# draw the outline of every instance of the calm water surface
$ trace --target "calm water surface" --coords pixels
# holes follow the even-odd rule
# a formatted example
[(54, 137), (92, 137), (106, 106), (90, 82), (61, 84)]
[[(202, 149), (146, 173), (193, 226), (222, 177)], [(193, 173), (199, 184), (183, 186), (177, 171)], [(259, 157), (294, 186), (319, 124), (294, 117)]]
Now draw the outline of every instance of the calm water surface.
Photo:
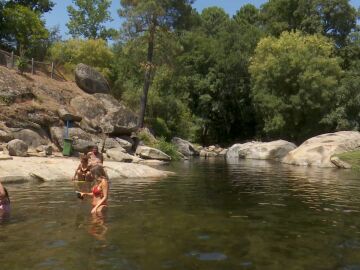
[(76, 199), (73, 184), (69, 181), (53, 183), (37, 183), (7, 186), (11, 193), (13, 210), (10, 218), (3, 219), (0, 224), (0, 269), (53, 269), (122, 269), (126, 270), (195, 269), (313, 269), (330, 269), (353, 270), (360, 269), (360, 173), (328, 169), (314, 169), (294, 167), (259, 161), (243, 161), (227, 164), (220, 160), (206, 161), (195, 160), (190, 162), (172, 164), (165, 169), (175, 171), (177, 175), (161, 180), (143, 180), (111, 181), (110, 209), (103, 217), (93, 217), (89, 214), (90, 204)]

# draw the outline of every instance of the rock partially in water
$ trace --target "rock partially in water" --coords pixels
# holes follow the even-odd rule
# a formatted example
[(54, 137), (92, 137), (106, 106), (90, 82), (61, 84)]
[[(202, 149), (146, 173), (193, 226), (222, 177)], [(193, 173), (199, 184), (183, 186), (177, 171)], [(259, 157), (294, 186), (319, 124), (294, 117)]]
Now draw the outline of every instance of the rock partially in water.
[(199, 151), (196, 150), (194, 146), (194, 145), (187, 141), (177, 137), (174, 137), (171, 142), (175, 145), (180, 153), (187, 157), (192, 156), (197, 156), (199, 155)]
[(216, 152), (210, 151), (204, 149), (200, 151), (200, 157), (207, 158), (211, 158), (216, 157), (219, 155)]
[(337, 154), (356, 150), (360, 148), (360, 132), (350, 131), (343, 131), (339, 132), (320, 135), (315, 137), (311, 138), (294, 150), (290, 152), (283, 158), (282, 162), (288, 164), (303, 166), (328, 167), (338, 167), (331, 161), (331, 157)]
[(7, 148), (9, 152), (9, 155), (12, 156), (26, 157), (27, 155), (28, 148), (27, 144), (23, 141), (18, 139), (14, 139), (8, 143)]
[(337, 157), (333, 156), (335, 157), (331, 157), (331, 159), (330, 159), (333, 164), (337, 167), (343, 169), (351, 169), (352, 167), (351, 165)]
[(231, 147), (227, 152), (226, 157), (228, 159), (235, 159), (242, 158), (247, 159), (270, 160), (280, 160), (290, 152), (296, 148), (296, 145), (287, 141), (283, 140), (278, 140), (271, 142), (259, 142), (255, 141), (242, 144), (236, 144)]
[(170, 161), (171, 159), (172, 158), (163, 152), (157, 149), (145, 146), (138, 146), (136, 150), (136, 154), (145, 159), (153, 159), (166, 161)]
[[(19, 183), (31, 181), (61, 181), (72, 178), (77, 167), (80, 161), (74, 158), (55, 158), (33, 157), (22, 158), (20, 157), (14, 157), (13, 160), (8, 160), (0, 161), (0, 179), (4, 182), (19, 182)], [(160, 178), (168, 176), (170, 172), (163, 171), (152, 168), (148, 166), (138, 164), (124, 163), (109, 161), (105, 161), (104, 166), (111, 180), (130, 178)]]

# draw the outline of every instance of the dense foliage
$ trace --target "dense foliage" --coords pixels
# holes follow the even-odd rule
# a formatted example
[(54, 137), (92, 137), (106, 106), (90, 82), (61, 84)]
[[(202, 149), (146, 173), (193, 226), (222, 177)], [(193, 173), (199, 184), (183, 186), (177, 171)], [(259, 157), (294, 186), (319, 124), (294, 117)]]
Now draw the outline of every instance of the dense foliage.
[(107, 39), (112, 37), (116, 35), (116, 31), (113, 29), (108, 29), (105, 27), (105, 23), (112, 20), (110, 15), (109, 8), (111, 4), (111, 0), (73, 0), (75, 7), (70, 5), (67, 8), (70, 18), (67, 24), (69, 31), (73, 38), (77, 38), (81, 37), (89, 39)]
[(270, 0), (258, 8), (250, 4), (243, 5), (232, 18), (220, 7), (209, 7), (199, 13), (191, 7), (192, 0), (122, 0), (119, 14), (124, 22), (119, 31), (120, 35), (110, 43), (106, 42), (115, 31), (104, 26), (111, 21), (108, 0), (73, 0), (74, 5), (68, 8), (70, 20), (67, 25), (70, 33), (75, 39), (61, 41), (56, 30), (46, 30), (42, 14), (51, 10), (53, 6), (53, 1), (16, 0), (10, 1), (0, 0), (0, 46), (30, 55), (40, 55), (39, 50), (62, 66), (70, 73), (78, 63), (83, 62), (100, 70), (109, 80), (114, 94), (140, 115), (140, 125), (149, 126), (158, 136), (169, 140), (175, 135), (207, 144), (253, 139), (274, 139), (281, 138), (298, 142), (320, 133), (347, 129), (360, 130), (360, 35), (357, 23), (357, 11), (348, 0)]

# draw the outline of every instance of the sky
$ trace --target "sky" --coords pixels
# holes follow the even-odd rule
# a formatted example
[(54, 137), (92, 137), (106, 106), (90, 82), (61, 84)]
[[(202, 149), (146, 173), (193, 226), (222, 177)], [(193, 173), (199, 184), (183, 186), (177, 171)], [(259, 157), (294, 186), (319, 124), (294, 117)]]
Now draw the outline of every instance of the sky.
[[(55, 6), (51, 12), (47, 13), (44, 17), (46, 21), (47, 26), (51, 27), (59, 25), (62, 37), (67, 37), (67, 31), (66, 24), (69, 19), (67, 13), (66, 7), (72, 4), (72, 0), (55, 0)], [(193, 6), (200, 12), (205, 8), (212, 6), (222, 7), (229, 15), (234, 15), (238, 9), (245, 4), (250, 3), (258, 7), (262, 4), (266, 2), (265, 0), (255, 0), (251, 1), (241, 0), (196, 0)], [(113, 28), (119, 29), (121, 25), (120, 17), (117, 15), (117, 11), (120, 7), (120, 0), (113, 0), (112, 3), (111, 10), (113, 21), (107, 24)], [(351, 4), (357, 8), (360, 8), (360, 0), (350, 0)]]

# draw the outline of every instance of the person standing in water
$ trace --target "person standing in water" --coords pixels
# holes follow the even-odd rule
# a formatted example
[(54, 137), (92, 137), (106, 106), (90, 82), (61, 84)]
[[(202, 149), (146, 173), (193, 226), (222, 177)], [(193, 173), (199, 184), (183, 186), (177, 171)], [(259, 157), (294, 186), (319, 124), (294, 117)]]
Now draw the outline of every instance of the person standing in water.
[(101, 165), (102, 167), (103, 161), (103, 157), (102, 153), (99, 152), (98, 146), (94, 146), (91, 151), (87, 154), (88, 160), (88, 166), (91, 168), (96, 167), (94, 166)]
[(108, 179), (105, 172), (103, 167), (101, 165), (97, 165), (99, 166), (96, 166), (91, 169), (91, 173), (94, 179), (95, 179), (95, 183), (90, 193), (84, 193), (80, 192), (80, 198), (82, 198), (86, 196), (92, 197), (92, 203), (93, 207), (91, 211), (91, 214), (96, 214), (100, 213), (108, 207), (107, 201), (109, 196), (109, 186)]
[(10, 211), (10, 200), (8, 192), (6, 188), (0, 183), (0, 215), (2, 214), (9, 213)]

